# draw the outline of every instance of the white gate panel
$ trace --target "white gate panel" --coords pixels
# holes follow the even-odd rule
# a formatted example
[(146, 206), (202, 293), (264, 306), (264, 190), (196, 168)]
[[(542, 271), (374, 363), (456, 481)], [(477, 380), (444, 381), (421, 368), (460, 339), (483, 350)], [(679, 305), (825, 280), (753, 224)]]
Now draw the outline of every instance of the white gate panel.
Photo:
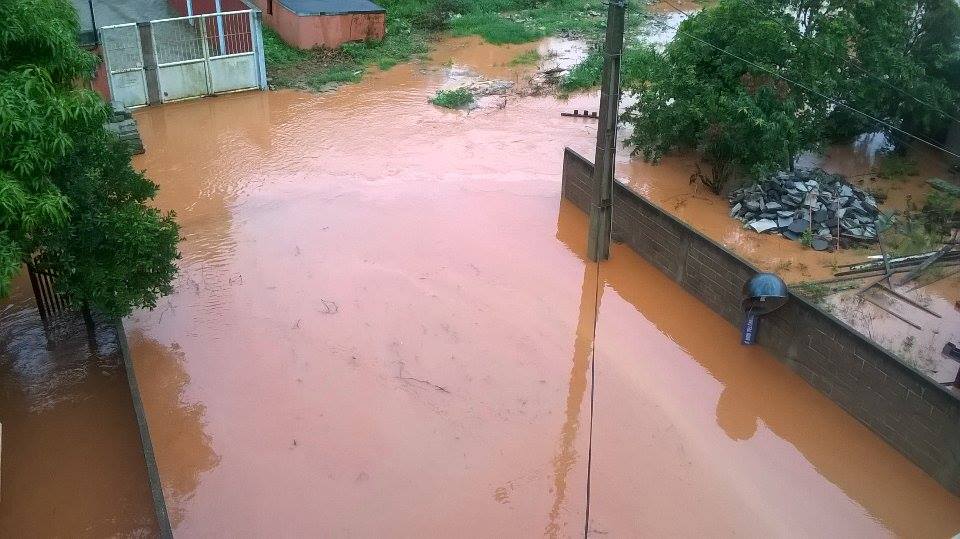
[(109, 83), (112, 100), (117, 101), (127, 107), (141, 106), (147, 103), (147, 90), (143, 70), (133, 72), (129, 72), (111, 73)]
[(147, 104), (147, 89), (139, 31), (135, 23), (101, 27), (101, 37), (109, 84), (112, 99), (119, 102), (128, 107), (138, 106)]
[[(140, 39), (140, 30), (136, 24), (108, 26), (101, 29), (113, 97), (127, 106), (146, 105), (149, 94), (163, 102), (247, 89), (266, 88), (260, 13), (249, 10), (155, 20), (150, 22), (149, 32), (152, 52), (150, 77), (146, 76)], [(155, 59), (156, 77), (151, 76)]]
[(211, 58), (209, 63), (212, 87), (212, 92), (217, 93), (258, 87), (258, 65), (255, 57), (252, 53), (240, 55)]
[(206, 63), (202, 61), (196, 62), (187, 62), (170, 65), (158, 66), (158, 75), (162, 102), (206, 95), (211, 93), (208, 87)]

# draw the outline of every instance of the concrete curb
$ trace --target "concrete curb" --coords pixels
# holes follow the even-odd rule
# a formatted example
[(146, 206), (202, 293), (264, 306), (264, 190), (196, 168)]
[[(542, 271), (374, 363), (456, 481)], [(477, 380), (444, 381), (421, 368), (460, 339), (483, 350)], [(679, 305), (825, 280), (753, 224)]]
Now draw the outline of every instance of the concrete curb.
[(155, 514), (159, 528), (161, 537), (165, 539), (172, 539), (173, 535), (163, 493), (161, 481), (146, 417), (124, 329), (123, 321), (119, 318), (114, 321), (114, 327), (118, 345), (124, 365), (137, 422), (153, 501)]

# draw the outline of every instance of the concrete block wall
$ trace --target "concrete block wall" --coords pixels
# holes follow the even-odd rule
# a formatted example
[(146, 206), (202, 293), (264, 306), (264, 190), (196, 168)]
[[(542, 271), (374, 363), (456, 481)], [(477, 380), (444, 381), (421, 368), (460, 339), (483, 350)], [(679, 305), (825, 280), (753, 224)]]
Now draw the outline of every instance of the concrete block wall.
[[(905, 364), (849, 326), (802, 298), (792, 294), (786, 306), (762, 318), (758, 342), (775, 356), (955, 494), (960, 495), (960, 394), (944, 387)], [(613, 194), (613, 238), (631, 248), (732, 324), (740, 326), (744, 317), (740, 307), (742, 286), (758, 270), (736, 255), (685, 224), (620, 183), (615, 182)], [(589, 207), (593, 169), (592, 163), (568, 148), (564, 157), (562, 195), (586, 212)]]

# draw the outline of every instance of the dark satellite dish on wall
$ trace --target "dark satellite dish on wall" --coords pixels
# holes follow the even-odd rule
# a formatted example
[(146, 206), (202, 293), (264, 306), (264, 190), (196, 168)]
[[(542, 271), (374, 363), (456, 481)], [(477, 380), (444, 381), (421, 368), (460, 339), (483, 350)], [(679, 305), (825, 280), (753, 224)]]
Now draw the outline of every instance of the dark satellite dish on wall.
[(745, 314), (742, 336), (742, 344), (751, 345), (756, 343), (759, 326), (759, 317), (769, 313), (783, 306), (789, 300), (789, 294), (787, 286), (779, 276), (771, 273), (759, 273), (746, 282), (743, 288), (742, 306)]

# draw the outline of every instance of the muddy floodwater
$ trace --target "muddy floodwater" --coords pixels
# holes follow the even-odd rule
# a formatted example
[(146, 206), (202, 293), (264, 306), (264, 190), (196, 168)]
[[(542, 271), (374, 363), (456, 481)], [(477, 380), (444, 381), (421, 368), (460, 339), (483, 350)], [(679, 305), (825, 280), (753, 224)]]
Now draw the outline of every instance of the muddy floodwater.
[(510, 78), (508, 63), (523, 48), (501, 49), (469, 40), (443, 41), (427, 65), (402, 65), (322, 96), (288, 91), (247, 93), (143, 109), (136, 114), (147, 152), (135, 162), (162, 186), (157, 204), (177, 211), (184, 237), (177, 289), (152, 312), (137, 312), (128, 322), (128, 333), (172, 521), (179, 536), (575, 536), (584, 534), (590, 458), (589, 533), (614, 537), (663, 534), (872, 536), (890, 534), (942, 537), (960, 532), (960, 501), (761, 349), (740, 347), (738, 332), (622, 245), (601, 267), (584, 262), (586, 215), (559, 199), (563, 147), (592, 148), (596, 121), (561, 118), (560, 110), (597, 107), (595, 94), (563, 102), (550, 98), (512, 98), (469, 112), (437, 109), (426, 102), (436, 89), (468, 68), (488, 77)]
[(2, 457), (0, 471), (0, 538), (156, 536), (157, 530), (142, 451), (124, 368), (117, 351), (115, 334), (105, 326), (89, 336), (80, 321), (52, 326), (49, 335), (44, 332), (27, 279), (17, 279), (12, 295), (0, 307), (0, 422), (2, 426)]

